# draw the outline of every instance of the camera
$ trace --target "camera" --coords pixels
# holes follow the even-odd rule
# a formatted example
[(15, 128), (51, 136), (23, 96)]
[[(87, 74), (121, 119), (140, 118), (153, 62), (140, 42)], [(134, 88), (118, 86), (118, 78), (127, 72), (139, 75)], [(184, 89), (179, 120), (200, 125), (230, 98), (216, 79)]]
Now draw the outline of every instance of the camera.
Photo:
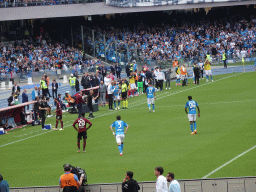
[(80, 180), (80, 179), (83, 174), (83, 177), (82, 186), (84, 186), (88, 184), (87, 181), (87, 176), (85, 170), (79, 167), (77, 167), (71, 166), (71, 173), (76, 174), (79, 180)]

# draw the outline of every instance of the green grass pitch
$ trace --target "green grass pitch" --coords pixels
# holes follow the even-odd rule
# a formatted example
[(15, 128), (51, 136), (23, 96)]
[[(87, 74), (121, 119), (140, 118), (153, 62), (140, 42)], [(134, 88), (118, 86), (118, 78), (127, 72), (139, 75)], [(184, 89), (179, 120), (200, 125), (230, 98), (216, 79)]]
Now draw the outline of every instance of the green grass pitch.
[[(96, 183), (104, 183), (121, 182), (126, 171), (130, 170), (134, 172), (134, 178), (138, 181), (155, 181), (156, 179), (153, 173), (155, 166), (164, 166), (165, 174), (170, 171), (175, 173), (177, 179), (192, 179), (201, 178), (255, 145), (256, 132), (255, 128), (256, 121), (255, 114), (256, 88), (255, 84), (256, 72), (236, 73), (214, 76), (214, 82), (206, 83), (203, 79), (199, 86), (192, 84), (192, 80), (188, 80), (190, 84), (186, 87), (176, 87), (172, 81), (172, 89), (157, 92), (156, 113), (149, 113), (146, 102), (146, 95), (129, 98), (129, 110), (108, 111), (107, 107), (99, 107), (99, 112), (93, 113), (97, 118), (91, 120), (93, 126), (88, 131), (88, 135), (86, 153), (77, 153), (77, 133), (71, 125), (78, 115), (63, 113), (64, 125), (64, 131), (42, 131), (40, 126), (33, 127), (29, 126), (25, 128), (10, 131), (8, 135), (0, 135), (0, 171), (5, 179), (9, 181), (10, 187), (43, 186), (58, 185), (58, 178), (63, 172), (62, 164), (68, 163), (84, 168), (87, 172), (89, 184)], [(256, 172), (255, 162), (256, 156), (255, 148), (208, 177), (222, 177), (255, 176)], [(109, 127), (118, 114), (130, 127), (124, 140), (124, 155), (120, 157), (115, 139), (111, 132)], [(192, 95), (194, 100), (198, 102), (201, 110), (201, 117), (197, 119), (197, 135), (190, 135), (190, 129), (188, 119), (185, 113), (184, 108), (188, 95)], [(55, 117), (48, 119), (46, 123), (55, 126)]]

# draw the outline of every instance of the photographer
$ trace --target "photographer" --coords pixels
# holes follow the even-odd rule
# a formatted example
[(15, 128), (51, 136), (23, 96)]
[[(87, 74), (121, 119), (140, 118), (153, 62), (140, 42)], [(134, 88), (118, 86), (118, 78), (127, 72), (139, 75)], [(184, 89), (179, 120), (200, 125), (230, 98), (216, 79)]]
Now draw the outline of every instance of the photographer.
[(80, 180), (78, 180), (78, 178), (76, 174), (72, 174), (71, 171), (71, 166), (72, 165), (68, 164), (63, 165), (63, 166), (65, 173), (62, 175), (61, 176), (59, 180), (60, 186), (60, 188), (63, 188), (63, 192), (77, 192), (82, 183), (84, 176), (85, 175), (81, 175)]

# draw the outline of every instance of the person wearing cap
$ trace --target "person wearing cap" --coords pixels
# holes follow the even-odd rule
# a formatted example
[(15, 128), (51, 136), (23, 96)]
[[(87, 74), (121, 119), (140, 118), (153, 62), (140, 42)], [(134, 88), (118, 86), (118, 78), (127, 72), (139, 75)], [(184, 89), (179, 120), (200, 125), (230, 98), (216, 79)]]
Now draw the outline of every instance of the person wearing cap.
[(3, 180), (3, 177), (0, 173), (0, 191), (3, 192), (9, 192), (9, 183), (5, 180)]
[(77, 192), (79, 188), (80, 185), (81, 187), (84, 177), (84, 175), (81, 175), (80, 180), (78, 178), (76, 174), (71, 173), (71, 169), (72, 169), (70, 164), (66, 164), (62, 166), (65, 172), (63, 175), (62, 174), (59, 180), (60, 186), (60, 188), (63, 188), (63, 192)]
[(72, 73), (69, 79), (69, 83), (71, 88), (71, 96), (74, 96), (76, 91), (75, 87), (76, 83), (76, 77), (72, 76), (74, 75)]

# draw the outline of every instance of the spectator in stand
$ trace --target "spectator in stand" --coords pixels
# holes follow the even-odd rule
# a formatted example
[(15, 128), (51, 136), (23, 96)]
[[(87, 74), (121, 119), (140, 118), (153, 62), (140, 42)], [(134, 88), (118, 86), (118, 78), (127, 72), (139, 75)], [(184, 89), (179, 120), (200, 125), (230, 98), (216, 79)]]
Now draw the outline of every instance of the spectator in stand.
[(35, 101), (36, 99), (36, 97), (40, 96), (38, 94), (38, 90), (37, 86), (35, 86), (33, 91), (32, 92), (32, 100)]
[[(58, 90), (58, 84), (55, 79), (54, 79), (52, 83), (52, 94), (53, 98), (57, 98), (57, 95), (58, 93), (57, 94)], [(55, 95), (56, 97), (54, 97), (54, 93)]]
[(115, 65), (113, 63), (110, 67), (111, 72), (113, 75), (114, 77), (115, 75)]
[[(28, 96), (26, 92), (28, 91), (25, 89), (24, 90), (22, 94), (22, 103), (24, 103), (28, 102)], [(27, 105), (27, 110), (29, 110), (29, 105)]]
[(0, 191), (3, 192), (9, 192), (9, 183), (5, 180), (3, 180), (3, 177), (0, 173)]

